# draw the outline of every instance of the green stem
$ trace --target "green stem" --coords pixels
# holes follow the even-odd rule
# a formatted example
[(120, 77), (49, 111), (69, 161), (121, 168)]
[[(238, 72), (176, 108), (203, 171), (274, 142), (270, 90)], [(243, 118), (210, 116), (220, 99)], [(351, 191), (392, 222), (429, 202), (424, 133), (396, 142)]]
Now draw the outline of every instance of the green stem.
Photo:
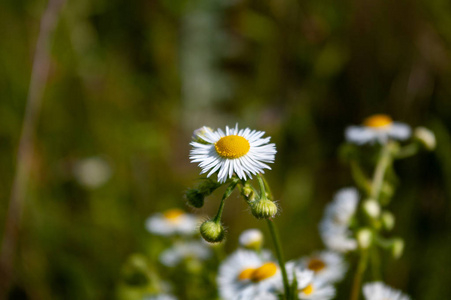
[(279, 237), (277, 233), (276, 226), (272, 220), (267, 219), (267, 222), (271, 236), (272, 237), (276, 252), (276, 254), (281, 271), (282, 275), (283, 282), (285, 294), (285, 299), (291, 299), (290, 296), (290, 288), (287, 274), (286, 270), (282, 251), (280, 242)]
[(378, 249), (374, 243), (371, 248), (371, 264), (373, 280), (376, 281), (380, 280), (381, 279), (380, 268), (380, 258)]
[(265, 177), (261, 174), (258, 175), (259, 180), (262, 180), (267, 193), (268, 193), (268, 196), (270, 200), (273, 200), (273, 195), (270, 187)]
[(221, 220), (223, 210), (225, 205), (225, 201), (231, 194), (237, 185), (238, 183), (238, 181), (233, 181), (227, 188), (225, 191), (223, 196), (217, 213), (214, 219), (213, 220), (215, 223), (219, 223)]
[(358, 300), (359, 298), (361, 282), (362, 282), (363, 275), (365, 271), (367, 265), (368, 251), (367, 249), (363, 249), (361, 253), (359, 263), (354, 277), (352, 289), (351, 294), (351, 300)]
[(386, 171), (392, 160), (391, 153), (390, 154), (391, 143), (387, 142), (383, 147), (380, 158), (375, 170), (371, 189), (371, 197), (376, 200), (378, 200), (381, 189), (383, 184)]
[(351, 160), (350, 162), (351, 172), (352, 175), (354, 180), (360, 188), (367, 192), (369, 195), (371, 191), (371, 186), (368, 179), (359, 165), (355, 160)]
[(406, 146), (400, 149), (400, 151), (396, 154), (396, 158), (399, 159), (401, 159), (409, 157), (414, 155), (419, 152), (419, 147), (418, 143), (413, 143), (411, 144)]

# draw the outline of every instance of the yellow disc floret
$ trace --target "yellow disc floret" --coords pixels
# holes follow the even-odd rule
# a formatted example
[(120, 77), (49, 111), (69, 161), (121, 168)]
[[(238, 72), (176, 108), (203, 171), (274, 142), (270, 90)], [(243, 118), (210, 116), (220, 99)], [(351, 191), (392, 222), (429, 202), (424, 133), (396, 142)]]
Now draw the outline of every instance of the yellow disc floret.
[(380, 128), (388, 126), (392, 124), (394, 122), (393, 121), (390, 116), (383, 114), (377, 114), (369, 117), (364, 120), (363, 124), (366, 126), (374, 128)]
[(308, 269), (309, 269), (315, 272), (319, 272), (320, 271), (326, 267), (325, 263), (321, 260), (316, 258), (312, 258), (308, 263)]
[(309, 295), (313, 293), (314, 292), (314, 288), (313, 288), (312, 284), (309, 284), (308, 286), (303, 289), (302, 288), (302, 292), (306, 295)]
[(184, 211), (180, 209), (176, 208), (174, 209), (170, 209), (164, 212), (163, 214), (166, 219), (172, 222), (177, 222), (180, 216), (184, 215)]
[(247, 280), (251, 278), (253, 273), (256, 269), (254, 268), (246, 268), (239, 274), (238, 278), (240, 281), (245, 280)]
[(229, 159), (235, 159), (243, 156), (248, 153), (250, 149), (250, 145), (248, 141), (244, 137), (236, 135), (230, 135), (220, 138), (215, 144), (215, 149), (219, 156)]
[(250, 279), (254, 282), (259, 282), (275, 275), (277, 271), (277, 265), (271, 262), (268, 262), (253, 271)]

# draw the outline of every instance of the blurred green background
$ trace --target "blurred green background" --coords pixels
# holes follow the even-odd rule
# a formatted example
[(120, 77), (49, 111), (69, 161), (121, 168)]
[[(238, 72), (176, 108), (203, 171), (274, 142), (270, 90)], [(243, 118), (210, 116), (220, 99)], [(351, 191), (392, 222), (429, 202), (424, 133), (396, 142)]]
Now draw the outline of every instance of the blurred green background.
[[(151, 213), (174, 207), (184, 207), (183, 191), (197, 182), (199, 167), (189, 163), (189, 144), (193, 130), (203, 125), (215, 128), (234, 124), (266, 131), (277, 145), (276, 163), (267, 175), (283, 211), (277, 219), (287, 259), (300, 257), (323, 247), (316, 228), (324, 208), (338, 188), (352, 184), (349, 168), (339, 160), (338, 149), (343, 140), (343, 129), (374, 113), (388, 113), (395, 119), (415, 126), (424, 125), (436, 133), (439, 148), (433, 153), (423, 153), (395, 164), (401, 183), (390, 206), (397, 218), (394, 234), (406, 238), (405, 254), (399, 261), (385, 259), (385, 281), (418, 299), (451, 299), (451, 226), (450, 222), (451, 170), (451, 2), (446, 0), (344, 1), (160, 0), (68, 0), (53, 38), (51, 69), (38, 127), (35, 153), (14, 272), (13, 299), (114, 299), (123, 264), (129, 255), (147, 249), (150, 237), (144, 227), (144, 221)], [(0, 163), (0, 225), (3, 233), (39, 23), (47, 1), (0, 0)], [(236, 247), (239, 231), (251, 227), (265, 228), (265, 224), (252, 218), (243, 201), (236, 194), (227, 203), (224, 221), (229, 230), (226, 248), (230, 251)], [(76, 178), (81, 160), (98, 156), (106, 164), (105, 183), (87, 187)], [(214, 215), (221, 195), (216, 193), (197, 214)]]

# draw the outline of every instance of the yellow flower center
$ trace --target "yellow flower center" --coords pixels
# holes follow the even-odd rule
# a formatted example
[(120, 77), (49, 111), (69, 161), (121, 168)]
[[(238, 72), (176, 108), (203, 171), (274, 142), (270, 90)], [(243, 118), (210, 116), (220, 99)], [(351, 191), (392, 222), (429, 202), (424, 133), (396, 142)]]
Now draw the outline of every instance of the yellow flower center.
[(393, 121), (390, 116), (383, 114), (377, 114), (369, 117), (364, 120), (363, 124), (366, 126), (374, 128), (380, 128), (388, 126), (392, 124), (394, 122)]
[(238, 278), (240, 281), (250, 279), (252, 275), (252, 273), (257, 269), (253, 268), (247, 268), (245, 269), (239, 274)]
[(250, 280), (254, 282), (259, 282), (275, 275), (277, 271), (277, 265), (271, 262), (269, 262), (264, 264), (258, 268), (247, 268), (242, 271), (241, 272), (238, 276), (239, 281), (246, 280)]
[(170, 209), (164, 212), (163, 214), (166, 219), (172, 222), (177, 222), (180, 216), (184, 215), (184, 211), (180, 209), (176, 208), (174, 209)]
[(313, 293), (314, 292), (314, 288), (313, 288), (312, 284), (309, 284), (308, 286), (303, 289), (302, 288), (302, 292), (306, 295), (309, 295)]
[(308, 263), (308, 269), (309, 269), (315, 272), (319, 272), (320, 271), (326, 267), (325, 263), (321, 260), (316, 258), (312, 258)]
[(243, 137), (236, 135), (231, 135), (220, 138), (215, 144), (215, 150), (221, 157), (229, 159), (233, 159), (241, 157), (248, 153), (250, 146), (249, 142)]
[(268, 262), (253, 271), (250, 279), (254, 282), (259, 282), (275, 275), (277, 271), (277, 265), (271, 262)]

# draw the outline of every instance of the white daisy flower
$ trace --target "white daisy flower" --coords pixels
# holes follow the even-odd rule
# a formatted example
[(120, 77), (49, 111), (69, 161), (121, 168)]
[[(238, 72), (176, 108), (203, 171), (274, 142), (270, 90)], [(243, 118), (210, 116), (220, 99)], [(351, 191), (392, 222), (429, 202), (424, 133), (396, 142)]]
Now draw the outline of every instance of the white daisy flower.
[(259, 255), (253, 251), (239, 249), (231, 255), (220, 265), (217, 280), (221, 298), (227, 300), (234, 299), (259, 299), (256, 295), (272, 294), (275, 289), (282, 280), (279, 268), (275, 262), (270, 259), (269, 252), (264, 251)]
[(363, 289), (363, 293), (366, 300), (410, 300), (410, 297), (404, 294), (400, 291), (392, 288), (388, 286), (381, 282), (374, 282), (370, 283), (364, 284)]
[(334, 196), (333, 201), (326, 207), (325, 211), (325, 215), (323, 220), (328, 219), (332, 221), (338, 225), (348, 225), (350, 220), (355, 213), (358, 204), (359, 198), (359, 194), (356, 188), (349, 187), (340, 189)]
[[(317, 300), (328, 300), (334, 298), (335, 294), (335, 288), (330, 284), (321, 280), (318, 280), (315, 275), (315, 271), (304, 269), (294, 262), (292, 261), (286, 263), (286, 268), (289, 282), (293, 282), (294, 276), (296, 276), (297, 286), (297, 290), (298, 298), (302, 300), (306, 299)], [(283, 286), (279, 285), (279, 290), (283, 288)]]
[(274, 143), (269, 144), (270, 137), (261, 138), (265, 132), (253, 130), (248, 128), (239, 130), (238, 125), (234, 128), (226, 127), (225, 133), (220, 129), (213, 131), (207, 127), (203, 127), (203, 130), (197, 134), (198, 138), (206, 143), (201, 143), (194, 141), (190, 143), (193, 147), (190, 153), (191, 162), (198, 163), (202, 170), (201, 174), (208, 172), (207, 178), (213, 174), (218, 171), (218, 182), (223, 183), (235, 173), (240, 179), (252, 178), (252, 176), (260, 173), (264, 173), (263, 169), (272, 169), (265, 163), (270, 163), (274, 162), (276, 151)]
[(384, 144), (390, 139), (401, 140), (405, 140), (411, 136), (411, 128), (406, 124), (399, 122), (394, 122), (389, 115), (377, 114), (366, 118), (361, 126), (349, 126), (345, 131), (345, 136), (347, 141), (350, 142), (361, 145), (361, 144), (378, 142)]
[(249, 229), (244, 231), (243, 231), (239, 237), (239, 242), (242, 247), (249, 249), (260, 249), (263, 243), (263, 236), (262, 232), (258, 229)]
[(357, 249), (357, 242), (350, 231), (347, 226), (333, 224), (335, 223), (328, 221), (324, 222), (323, 220), (320, 224), (320, 234), (323, 241), (327, 248), (331, 250), (344, 253), (350, 251)]
[(333, 201), (326, 207), (324, 215), (319, 225), (321, 238), (326, 246), (330, 249), (339, 252), (345, 252), (357, 249), (357, 243), (348, 227), (349, 224), (356, 211), (359, 200), (359, 195), (357, 189), (350, 187), (352, 188), (344, 188), (338, 191), (334, 197)]
[(155, 234), (159, 235), (166, 236), (177, 234), (184, 235), (191, 235), (195, 233), (198, 226), (198, 220), (196, 216), (186, 213), (180, 209), (176, 208), (174, 209), (170, 209), (162, 213), (157, 213), (149, 217), (146, 221), (145, 225), (148, 231)]
[(313, 271), (316, 279), (325, 282), (334, 283), (343, 279), (347, 270), (348, 266), (344, 259), (342, 255), (336, 252), (330, 251), (321, 251), (315, 253), (308, 257), (303, 258), (298, 262), (301, 268)]
[(177, 265), (182, 261), (186, 259), (194, 259), (203, 261), (211, 257), (211, 250), (204, 242), (200, 241), (190, 241), (192, 242), (181, 243), (177, 243), (170, 248), (166, 250), (161, 253), (159, 258), (161, 263), (169, 267), (173, 267)]

